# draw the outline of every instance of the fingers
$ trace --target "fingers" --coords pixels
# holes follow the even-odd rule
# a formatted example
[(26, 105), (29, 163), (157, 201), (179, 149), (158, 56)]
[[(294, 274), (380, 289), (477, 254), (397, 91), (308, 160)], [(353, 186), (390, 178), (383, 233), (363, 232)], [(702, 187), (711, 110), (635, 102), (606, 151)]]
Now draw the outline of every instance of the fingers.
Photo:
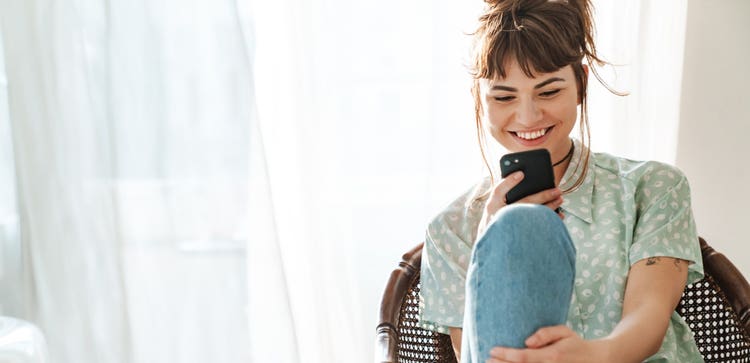
[(486, 362), (539, 362), (560, 361), (563, 356), (580, 356), (580, 351), (577, 353), (570, 351), (570, 347), (563, 346), (563, 340), (567, 338), (577, 337), (576, 333), (564, 325), (559, 325), (539, 329), (526, 340), (527, 349), (519, 349), (503, 347), (495, 347), (490, 350), (490, 359)]
[(544, 352), (536, 350), (526, 349), (518, 349), (499, 347), (495, 347), (490, 350), (490, 359), (486, 362), (542, 362), (545, 357), (546, 359)]
[[(491, 193), (488, 201), (485, 207), (485, 212), (483, 220), (486, 223), (498, 210), (506, 205), (506, 196), (508, 192), (516, 186), (523, 180), (524, 176), (523, 171), (518, 171), (511, 174), (494, 187)], [(562, 197), (562, 191), (558, 188), (552, 188), (528, 196), (521, 199), (516, 203), (527, 203), (544, 205), (557, 212), (561, 219), (564, 219), (564, 214), (557, 209), (562, 206), (564, 200)], [(485, 223), (480, 223), (480, 231), (482, 226)]]
[(488, 212), (493, 213), (502, 207), (506, 205), (505, 197), (508, 192), (522, 181), (524, 177), (523, 171), (518, 171), (509, 175), (498, 184), (494, 188), (490, 195), (487, 206)]
[(549, 208), (556, 211), (557, 208), (561, 207), (564, 201), (564, 200), (562, 196), (560, 196), (555, 199), (549, 202), (543, 204)]
[(518, 171), (509, 175), (493, 188), (484, 209), (484, 213), (477, 228), (477, 236), (483, 235), (487, 225), (496, 212), (507, 204), (505, 197), (508, 192), (522, 181), (524, 176), (523, 172)]
[(552, 188), (526, 197), (518, 201), (517, 203), (528, 203), (545, 205), (554, 211), (558, 212), (558, 214), (562, 219), (565, 216), (560, 212), (557, 211), (557, 208), (561, 207), (564, 201), (561, 190), (558, 188)]
[(498, 184), (494, 189), (493, 193), (504, 196), (513, 188), (517, 185), (522, 181), (524, 177), (524, 173), (520, 170), (509, 175)]
[(556, 325), (558, 326), (553, 326), (541, 328), (525, 340), (525, 344), (530, 348), (539, 348), (553, 343), (559, 340), (575, 334), (571, 329), (564, 325)]

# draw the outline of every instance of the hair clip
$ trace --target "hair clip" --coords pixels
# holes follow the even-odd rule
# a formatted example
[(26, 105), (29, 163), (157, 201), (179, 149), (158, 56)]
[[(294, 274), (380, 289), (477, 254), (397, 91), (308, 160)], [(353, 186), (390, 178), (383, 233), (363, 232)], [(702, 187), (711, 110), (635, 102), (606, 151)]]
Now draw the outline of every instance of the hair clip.
[(506, 32), (512, 32), (521, 31), (525, 28), (524, 27), (523, 25), (518, 25), (518, 24), (514, 22), (514, 29), (504, 29), (501, 31)]

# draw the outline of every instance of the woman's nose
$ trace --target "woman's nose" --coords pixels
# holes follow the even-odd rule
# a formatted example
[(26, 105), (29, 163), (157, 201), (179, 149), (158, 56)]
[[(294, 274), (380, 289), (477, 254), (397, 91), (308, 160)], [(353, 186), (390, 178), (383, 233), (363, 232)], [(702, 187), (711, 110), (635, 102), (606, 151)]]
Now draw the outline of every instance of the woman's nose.
[(533, 126), (542, 118), (542, 113), (536, 102), (530, 100), (520, 102), (519, 107), (516, 113), (517, 122), (524, 125)]

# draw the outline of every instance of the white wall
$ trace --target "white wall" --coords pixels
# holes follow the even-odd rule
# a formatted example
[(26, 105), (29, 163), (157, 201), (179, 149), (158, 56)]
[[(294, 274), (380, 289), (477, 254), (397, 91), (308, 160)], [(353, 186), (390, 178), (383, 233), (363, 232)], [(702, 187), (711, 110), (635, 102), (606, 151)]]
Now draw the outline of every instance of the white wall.
[(681, 100), (681, 117), (676, 164), (687, 174), (692, 186), (693, 206), (699, 234), (718, 250), (728, 256), (746, 277), (750, 278), (750, 167), (750, 65), (750, 23), (746, 20), (750, 13), (750, 0), (725, 0), (721, 1), (689, 0), (688, 7), (684, 70)]

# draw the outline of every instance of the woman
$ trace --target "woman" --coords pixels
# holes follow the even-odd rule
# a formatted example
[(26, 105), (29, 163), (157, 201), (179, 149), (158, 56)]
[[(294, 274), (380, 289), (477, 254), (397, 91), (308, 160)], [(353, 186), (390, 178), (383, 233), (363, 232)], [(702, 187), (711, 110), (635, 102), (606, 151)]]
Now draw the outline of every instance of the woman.
[[(460, 362), (703, 362), (689, 328), (674, 310), (686, 285), (703, 277), (702, 261), (690, 204), (690, 190), (685, 176), (675, 168), (658, 162), (638, 162), (588, 150), (587, 140), (586, 88), (589, 71), (596, 76), (596, 71), (585, 64), (600, 64), (593, 41), (593, 24), (589, 1), (510, 0), (489, 2), (476, 33), (473, 69), (478, 140), (491, 175), (475, 185), (436, 217), (428, 227), (422, 261), (420, 303), (420, 326), (449, 335)], [(509, 206), (504, 196), (525, 177), (521, 171), (497, 181), (485, 155), (487, 133), (509, 152), (545, 148), (550, 152), (557, 187), (527, 197)], [(580, 141), (568, 136), (580, 118)]]

